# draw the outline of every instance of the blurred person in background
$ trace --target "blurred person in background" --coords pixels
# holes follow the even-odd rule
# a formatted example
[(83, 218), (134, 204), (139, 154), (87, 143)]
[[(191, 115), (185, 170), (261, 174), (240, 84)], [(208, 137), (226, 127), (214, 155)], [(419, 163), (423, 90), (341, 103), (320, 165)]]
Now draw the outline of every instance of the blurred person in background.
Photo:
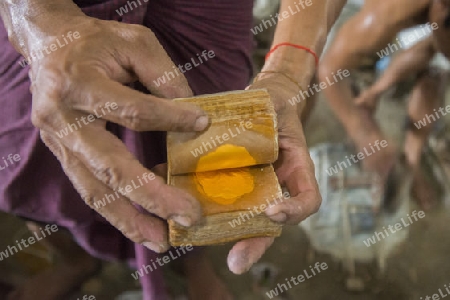
[[(420, 161), (423, 147), (432, 128), (428, 126), (419, 129), (413, 124), (423, 119), (426, 114), (433, 114), (442, 102), (445, 92), (446, 82), (444, 74), (431, 68), (429, 64), (437, 51), (448, 47), (448, 0), (393, 1), (384, 1), (366, 0), (362, 10), (347, 22), (338, 33), (324, 57), (319, 70), (319, 78), (322, 80), (341, 69), (356, 70), (365, 59), (384, 49), (400, 51), (402, 47), (395, 38), (401, 30), (424, 23), (418, 30), (428, 31), (429, 35), (412, 47), (402, 52), (395, 57), (386, 71), (376, 83), (360, 95), (353, 95), (349, 79), (343, 80), (323, 91), (332, 109), (342, 123), (359, 152), (374, 141), (386, 139), (374, 117), (376, 102), (382, 93), (395, 84), (411, 76), (416, 76), (416, 82), (408, 101), (408, 115), (406, 127), (406, 137), (403, 151), (407, 162), (413, 172), (413, 195), (424, 209), (429, 209), (436, 201), (436, 193), (427, 177), (420, 168)], [(389, 146), (364, 159), (362, 163), (367, 170), (375, 171), (385, 182), (394, 168), (397, 156), (397, 151), (394, 141)]]

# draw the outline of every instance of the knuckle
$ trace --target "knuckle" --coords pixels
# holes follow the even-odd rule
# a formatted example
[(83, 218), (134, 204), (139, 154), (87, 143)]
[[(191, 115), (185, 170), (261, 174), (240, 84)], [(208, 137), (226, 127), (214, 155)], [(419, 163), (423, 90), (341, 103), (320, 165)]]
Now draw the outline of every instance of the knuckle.
[(112, 166), (108, 164), (108, 166), (106, 165), (97, 166), (94, 172), (94, 175), (100, 180), (108, 186), (112, 188), (116, 188), (120, 186), (122, 182), (122, 178), (120, 169), (116, 166)]
[(92, 194), (88, 193), (81, 194), (82, 198), (87, 205), (94, 208), (95, 206), (96, 201), (96, 197)]
[(56, 108), (50, 102), (49, 104), (39, 105), (33, 107), (31, 115), (31, 121), (34, 126), (41, 129), (49, 125), (54, 121)]
[(156, 213), (161, 217), (165, 217), (164, 212), (163, 212), (159, 209), (158, 213), (157, 211), (159, 207), (155, 202), (153, 196), (152, 199), (149, 201), (147, 201), (141, 205), (145, 210), (149, 212)]
[(322, 199), (320, 193), (316, 193), (316, 195), (314, 199), (313, 198), (314, 204), (312, 210), (312, 212), (310, 213), (314, 214), (318, 212), (320, 208), (322, 201)]
[(87, 188), (86, 186), (78, 185), (77, 184), (76, 188), (81, 197), (86, 204), (93, 209), (98, 211), (99, 210), (103, 207), (101, 206), (96, 205), (98, 200), (94, 193)]
[(143, 121), (142, 123), (143, 117), (142, 110), (136, 105), (134, 104), (125, 106), (121, 108), (121, 118), (125, 123), (127, 128), (138, 131), (143, 129)]
[(121, 230), (127, 237), (135, 243), (141, 244), (145, 242), (146, 240), (138, 229), (134, 228), (131, 230)]
[(137, 221), (139, 218), (139, 212), (138, 215), (133, 218), (132, 218), (125, 220), (118, 220), (118, 221), (114, 226), (128, 238), (132, 241), (136, 243), (141, 243), (145, 242), (145, 239), (141, 232), (140, 232), (138, 228)]
[(63, 90), (65, 85), (64, 82), (64, 75), (61, 71), (54, 67), (44, 63), (40, 70), (37, 74), (34, 82), (33, 82), (36, 86), (37, 91), (42, 90), (50, 96), (57, 96), (61, 97), (63, 94)]
[(149, 200), (142, 204), (141, 203), (142, 206), (146, 211), (154, 213), (160, 217), (165, 218), (168, 216), (167, 210), (166, 209), (166, 205), (163, 205), (168, 203), (168, 201), (158, 201), (158, 199), (160, 200), (166, 195), (162, 189), (163, 189), (163, 185), (157, 182), (156, 182), (150, 191), (149, 196)]
[(132, 29), (128, 31), (128, 35), (126, 36), (129, 40), (138, 42), (142, 42), (147, 43), (151, 40), (155, 39), (155, 36), (153, 32), (149, 29), (144, 26), (136, 24), (130, 24), (128, 28)]
[(314, 214), (318, 212), (320, 207), (320, 205), (321, 204), (317, 203), (313, 206), (313, 210), (312, 208), (311, 214)]
[[(131, 240), (136, 243), (141, 243), (145, 242), (145, 238), (140, 231), (137, 225), (139, 217), (139, 215), (133, 218), (123, 220), (119, 218), (115, 217), (111, 217), (107, 218), (116, 228)], [(91, 193), (86, 191), (80, 191), (82, 198), (88, 206), (89, 206), (93, 209), (102, 214), (103, 206), (97, 204), (98, 198)]]
[(141, 222), (144, 215), (138, 212), (137, 212), (135, 217), (131, 218), (131, 222), (125, 221), (123, 224), (123, 228), (119, 228), (129, 239), (136, 243), (143, 244), (146, 240), (144, 236), (140, 230), (139, 222)]
[(96, 70), (96, 65), (93, 65), (91, 61), (83, 61), (71, 59), (67, 59), (64, 63), (64, 69), (71, 79), (70, 83), (77, 85), (88, 84), (92, 81), (93, 77), (91, 74), (93, 70)]
[[(61, 99), (64, 99), (63, 81), (59, 77), (54, 71), (46, 71), (44, 75), (39, 75), (38, 79), (32, 83), (33, 101), (31, 119), (34, 126), (38, 128), (41, 128), (52, 123), (55, 119), (55, 114), (59, 110)], [(45, 84), (39, 84), (39, 82), (45, 82)]]
[(43, 128), (45, 123), (45, 113), (44, 115), (41, 111), (34, 109), (32, 112), (31, 117), (31, 121), (33, 125), (37, 128)]

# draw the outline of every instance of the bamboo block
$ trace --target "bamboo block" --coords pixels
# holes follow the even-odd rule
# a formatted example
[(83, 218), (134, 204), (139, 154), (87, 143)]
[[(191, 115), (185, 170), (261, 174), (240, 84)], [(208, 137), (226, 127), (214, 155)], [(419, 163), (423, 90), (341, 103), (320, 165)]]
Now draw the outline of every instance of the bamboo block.
[(264, 90), (230, 92), (176, 100), (193, 103), (201, 107), (209, 116), (212, 124), (202, 133), (168, 133), (167, 140), (168, 164), (168, 183), (173, 186), (185, 190), (195, 197), (201, 203), (204, 218), (200, 224), (187, 228), (169, 220), (169, 239), (172, 247), (187, 243), (198, 246), (217, 244), (258, 236), (279, 236), (281, 232), (281, 225), (269, 219), (263, 212), (258, 214), (251, 210), (256, 207), (264, 211), (273, 200), (281, 198), (282, 194), (275, 172), (271, 164), (278, 158), (278, 142), (276, 116), (269, 94)]
[[(242, 212), (229, 212), (208, 216), (204, 218), (202, 223), (189, 228), (184, 227), (169, 219), (170, 235), (170, 239), (172, 246), (180, 246), (184, 244), (190, 244), (196, 246), (204, 246), (216, 244), (220, 244), (253, 237), (276, 237), (281, 235), (282, 229), (281, 225), (269, 219), (265, 216), (260, 214), (252, 218), (250, 222), (242, 222)], [(241, 224), (234, 223), (236, 220), (241, 220)], [(236, 227), (233, 227), (229, 224), (235, 224)]]
[[(227, 212), (246, 211), (256, 205), (258, 206), (274, 199), (275, 198), (281, 198), (281, 189), (279, 188), (278, 181), (273, 168), (272, 165), (262, 165), (260, 166), (254, 166), (246, 168), (251, 174), (254, 180), (254, 188), (252, 192), (243, 195), (238, 200), (228, 205), (219, 205), (216, 201), (212, 200), (203, 192), (197, 179), (195, 173), (184, 175), (180, 175), (170, 176), (169, 184), (185, 190), (195, 197), (201, 203), (204, 215), (210, 215)], [(227, 169), (222, 171), (226, 173)]]
[[(196, 172), (198, 161), (202, 155), (210, 152), (218, 146), (227, 143), (239, 146), (245, 147), (254, 158), (257, 164), (268, 164), (274, 162), (278, 155), (278, 142), (277, 121), (275, 111), (269, 95), (265, 90), (255, 90), (251, 91), (238, 91), (173, 100), (196, 104), (202, 108), (209, 116), (211, 124), (207, 130), (197, 133), (170, 132), (167, 136), (167, 144), (168, 166), (173, 175)], [(223, 143), (217, 142), (217, 135), (221, 141), (226, 133), (229, 139)], [(223, 161), (229, 160), (234, 161), (233, 157), (223, 157)], [(233, 165), (232, 168), (242, 167), (246, 165)], [(204, 153), (199, 153), (201, 149)]]
[[(244, 195), (231, 204), (227, 205), (222, 205), (217, 203), (202, 192), (197, 181), (195, 173), (184, 175), (179, 175), (171, 176), (169, 184), (185, 190), (190, 193), (198, 199), (202, 206), (204, 215), (203, 222), (190, 228), (186, 228), (175, 223), (169, 220), (169, 237), (170, 243), (174, 246), (179, 246), (183, 244), (189, 243), (196, 246), (200, 246), (223, 243), (246, 238), (260, 236), (279, 236), (281, 233), (281, 225), (271, 220), (263, 213), (255, 213), (254, 207), (258, 208), (257, 212), (264, 211), (276, 199), (280, 199), (282, 194), (274, 171), (272, 165), (263, 165), (261, 166), (253, 166), (248, 168), (254, 179), (254, 187), (253, 191)], [(233, 172), (235, 169), (223, 170), (220, 172)]]

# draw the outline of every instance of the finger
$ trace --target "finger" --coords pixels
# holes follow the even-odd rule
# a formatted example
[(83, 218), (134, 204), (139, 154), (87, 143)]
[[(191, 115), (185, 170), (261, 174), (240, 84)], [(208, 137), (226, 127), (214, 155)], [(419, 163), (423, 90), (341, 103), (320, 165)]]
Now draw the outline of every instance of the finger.
[[(282, 161), (278, 161), (276, 165), (281, 165), (280, 169), (277, 169), (277, 173), (281, 185), (287, 188), (290, 198), (276, 205), (269, 207), (266, 211), (266, 215), (275, 221), (282, 222), (289, 224), (297, 224), (305, 219), (319, 209), (322, 200), (315, 177), (314, 166), (307, 152), (302, 149), (298, 148), (288, 150), (283, 150)], [(303, 164), (299, 162), (305, 162)]]
[(228, 255), (227, 261), (230, 271), (236, 274), (241, 274), (247, 272), (251, 267), (255, 263), (260, 259), (267, 249), (271, 246), (274, 241), (274, 237), (261, 237), (257, 238), (252, 238), (240, 241), (236, 243), (230, 251)]
[[(145, 209), (165, 219), (171, 218), (182, 226), (190, 226), (201, 218), (201, 211), (199, 203), (190, 195), (185, 192), (175, 188), (167, 186), (161, 178), (152, 176), (151, 172), (142, 166), (119, 139), (105, 130), (104, 120), (97, 120), (86, 126), (77, 127), (74, 131), (61, 134), (55, 128), (61, 128), (67, 120), (77, 119), (83, 115), (74, 111), (63, 112), (51, 99), (53, 95), (49, 92), (41, 92), (36, 97), (33, 108), (32, 121), (35, 126), (49, 132), (55, 131), (65, 147), (75, 155), (89, 170), (99, 180), (113, 190), (126, 194), (127, 198), (140, 205)], [(45, 101), (42, 95), (49, 95), (49, 100)], [(139, 182), (139, 184), (134, 183), (133, 180)]]
[(191, 226), (201, 218), (201, 210), (199, 202), (185, 191), (166, 185), (164, 180), (145, 168), (128, 150), (121, 140), (100, 126), (93, 125), (84, 127), (61, 139), (65, 147), (75, 155), (89, 170), (95, 177), (114, 191), (118, 191), (133, 202), (140, 205), (147, 211), (155, 214), (164, 219), (171, 219), (183, 226)]
[[(163, 252), (169, 250), (169, 245), (167, 241), (167, 229), (164, 221), (138, 211), (126, 198), (110, 189), (95, 178), (83, 164), (61, 144), (59, 140), (46, 133), (41, 130), (41, 138), (61, 163), (64, 171), (71, 181), (78, 192), (86, 203), (104, 217), (115, 227), (120, 230), (123, 234), (134, 242), (139, 243), (156, 252)], [(103, 199), (99, 198), (103, 196)]]
[(139, 45), (144, 45), (140, 47), (130, 47), (126, 48), (124, 53), (128, 58), (129, 67), (135, 72), (141, 83), (145, 85), (148, 90), (152, 92), (152, 94), (167, 98), (180, 98), (193, 96), (192, 91), (183, 73), (177, 68), (152, 31), (145, 27), (137, 25), (136, 29), (139, 34), (138, 38)]
[(208, 118), (204, 111), (197, 106), (188, 103), (176, 102), (161, 98), (139, 92), (110, 79), (106, 75), (90, 70), (84, 72), (80, 72), (87, 75), (77, 79), (77, 90), (72, 97), (66, 99), (67, 105), (73, 109), (79, 110), (91, 115), (91, 119), (100, 118), (116, 123), (133, 130), (138, 131), (203, 131), (208, 125)]
[(311, 215), (318, 211), (320, 206), (321, 200), (320, 194), (318, 194), (313, 191), (307, 191), (299, 194), (284, 201), (283, 203), (273, 206), (266, 210), (266, 215), (273, 220), (277, 222), (288, 224), (295, 225), (301, 222)]
[(287, 224), (297, 224), (305, 219), (314, 213), (318, 211), (321, 203), (321, 197), (316, 188), (314, 188), (316, 185), (315, 180), (311, 179), (309, 172), (304, 170), (301, 168), (297, 168), (290, 174), (290, 178), (285, 181), (285, 186), (289, 192), (290, 198), (274, 206), (270, 207), (266, 210), (266, 215), (275, 221), (280, 222), (284, 222)]

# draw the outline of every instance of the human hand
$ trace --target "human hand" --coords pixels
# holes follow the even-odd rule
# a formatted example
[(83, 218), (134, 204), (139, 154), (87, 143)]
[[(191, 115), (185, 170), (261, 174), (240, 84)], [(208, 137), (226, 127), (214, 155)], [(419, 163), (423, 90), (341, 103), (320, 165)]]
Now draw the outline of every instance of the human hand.
[[(59, 160), (65, 172), (85, 202), (99, 213), (131, 240), (155, 251), (162, 252), (168, 249), (166, 222), (149, 214), (140, 212), (133, 204), (138, 204), (147, 211), (165, 219), (172, 219), (183, 226), (189, 226), (201, 218), (201, 209), (198, 202), (188, 193), (166, 185), (164, 180), (141, 165), (120, 140), (105, 129), (107, 121), (119, 124), (135, 131), (202, 131), (207, 125), (208, 119), (200, 108), (184, 103), (177, 103), (161, 98), (188, 97), (193, 95), (185, 78), (181, 74), (165, 84), (158, 86), (153, 82), (166, 71), (172, 71), (174, 65), (152, 32), (143, 26), (124, 24), (112, 21), (104, 21), (87, 17), (75, 16), (67, 19), (64, 27), (54, 28), (41, 43), (30, 44), (29, 51), (36, 51), (40, 46), (55, 43), (55, 38), (71, 32), (79, 32), (79, 38), (36, 61), (31, 63), (32, 123), (40, 129), (42, 139)], [(140, 80), (152, 94), (148, 96), (123, 85)], [(98, 206), (99, 201), (107, 195), (116, 195), (114, 201)], [(79, 128), (63, 135), (61, 130), (78, 122)], [(139, 188), (125, 189), (133, 180), (143, 182)], [(100, 119), (92, 117), (102, 111)]]
[[(298, 94), (298, 87), (281, 74), (261, 74), (260, 79), (248, 88), (253, 89), (267, 89), (274, 103), (278, 118), (279, 142), (279, 156), (274, 166), (280, 185), (286, 188), (290, 195), (289, 199), (267, 209), (266, 213), (272, 220), (286, 224), (297, 224), (319, 210), (321, 199), (317, 182), (315, 178), (314, 166), (310, 157), (303, 130), (297, 111), (297, 107), (289, 104), (288, 99), (292, 98)], [(249, 239), (237, 242), (228, 255), (228, 265), (231, 271), (237, 274), (245, 273), (260, 258), (273, 242), (275, 238), (264, 237)]]

